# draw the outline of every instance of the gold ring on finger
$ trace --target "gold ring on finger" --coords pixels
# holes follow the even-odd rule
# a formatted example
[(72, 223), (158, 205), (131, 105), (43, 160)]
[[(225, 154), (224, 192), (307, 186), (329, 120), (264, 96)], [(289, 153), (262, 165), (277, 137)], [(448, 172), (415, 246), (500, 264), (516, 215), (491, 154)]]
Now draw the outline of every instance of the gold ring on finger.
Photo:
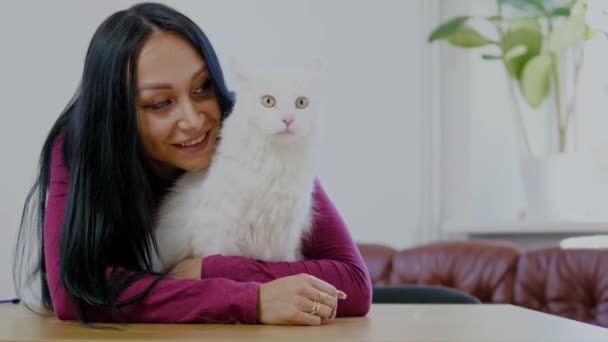
[(313, 306), (309, 314), (314, 315), (315, 315), (319, 312), (320, 308), (320, 303), (318, 301), (314, 301), (313, 299)]

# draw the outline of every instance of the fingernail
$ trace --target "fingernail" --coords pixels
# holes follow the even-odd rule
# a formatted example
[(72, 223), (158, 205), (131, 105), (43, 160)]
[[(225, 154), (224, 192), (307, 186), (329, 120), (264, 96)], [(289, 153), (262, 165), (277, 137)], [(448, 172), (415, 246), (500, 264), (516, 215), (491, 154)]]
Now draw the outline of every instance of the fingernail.
[(343, 300), (347, 298), (347, 297), (346, 293), (343, 292), (338, 290), (337, 292), (338, 296), (338, 298)]

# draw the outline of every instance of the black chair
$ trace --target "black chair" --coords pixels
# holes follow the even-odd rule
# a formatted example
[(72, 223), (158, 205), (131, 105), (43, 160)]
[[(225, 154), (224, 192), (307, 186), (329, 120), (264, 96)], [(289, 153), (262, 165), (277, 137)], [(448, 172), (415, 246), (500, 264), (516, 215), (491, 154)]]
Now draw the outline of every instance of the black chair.
[(450, 288), (435, 286), (409, 285), (401, 285), (403, 286), (373, 287), (373, 303), (412, 304), (481, 304), (480, 300), (464, 292)]

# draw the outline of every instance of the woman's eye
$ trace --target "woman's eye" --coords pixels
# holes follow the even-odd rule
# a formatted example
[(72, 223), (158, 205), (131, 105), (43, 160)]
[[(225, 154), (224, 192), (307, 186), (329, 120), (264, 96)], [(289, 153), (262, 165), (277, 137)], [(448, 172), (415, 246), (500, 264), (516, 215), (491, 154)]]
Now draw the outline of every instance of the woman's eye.
[(145, 106), (145, 108), (154, 110), (158, 110), (161, 109), (170, 104), (170, 101), (168, 100), (162, 100), (164, 101), (159, 101), (147, 106)]
[(298, 97), (295, 102), (295, 104), (296, 108), (301, 109), (303, 109), (307, 107), (309, 103), (309, 102), (308, 98), (304, 97)]
[(261, 97), (261, 102), (263, 106), (267, 108), (271, 108), (275, 106), (276, 102), (276, 100), (273, 96), (269, 95), (266, 95)]
[(206, 92), (211, 86), (211, 81), (209, 80), (207, 80), (199, 87), (192, 93), (197, 94), (202, 94)]

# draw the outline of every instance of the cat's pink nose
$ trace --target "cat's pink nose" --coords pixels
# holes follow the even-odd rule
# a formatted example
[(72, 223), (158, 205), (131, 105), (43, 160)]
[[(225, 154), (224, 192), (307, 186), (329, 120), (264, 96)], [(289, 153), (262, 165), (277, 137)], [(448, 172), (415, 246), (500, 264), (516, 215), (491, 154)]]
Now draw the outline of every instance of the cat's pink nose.
[(293, 124), (294, 119), (291, 117), (284, 117), (280, 120), (285, 123), (286, 127), (289, 127), (292, 122)]

